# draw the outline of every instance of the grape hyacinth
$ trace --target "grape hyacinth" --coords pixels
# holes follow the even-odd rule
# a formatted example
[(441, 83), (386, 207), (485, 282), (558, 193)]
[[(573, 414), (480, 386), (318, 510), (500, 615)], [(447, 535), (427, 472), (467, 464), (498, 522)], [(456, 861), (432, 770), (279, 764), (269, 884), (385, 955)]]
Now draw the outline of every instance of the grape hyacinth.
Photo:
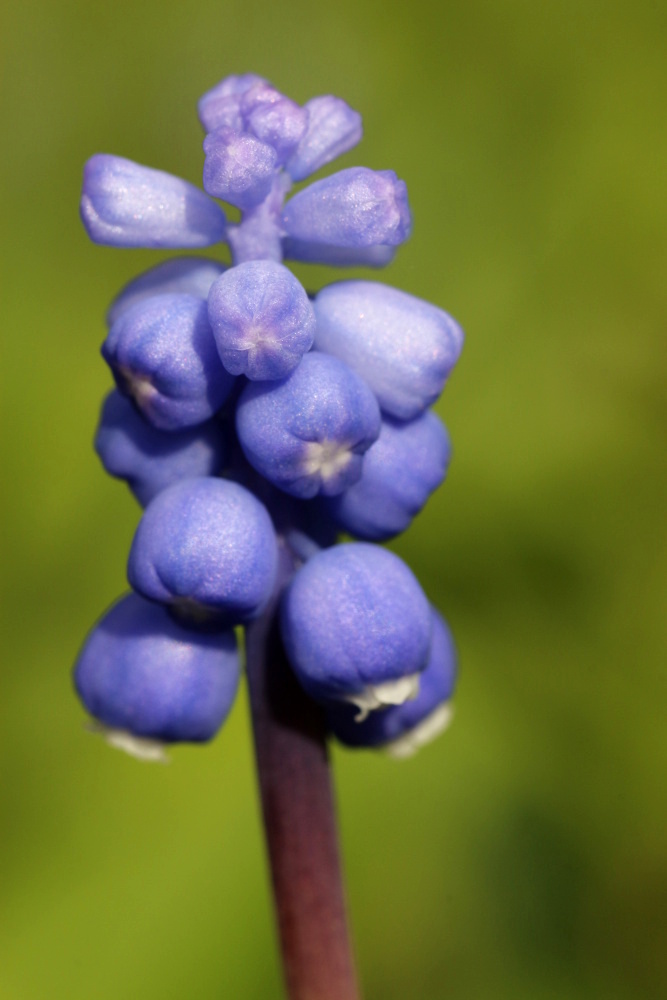
[[(109, 307), (103, 353), (116, 385), (103, 406), (94, 446), (107, 472), (125, 481), (143, 509), (127, 565), (132, 593), (113, 606), (89, 634), (75, 667), (75, 688), (98, 730), (114, 745), (145, 759), (162, 759), (164, 744), (209, 741), (231, 709), (240, 671), (234, 628), (243, 625), (259, 777), (290, 1000), (352, 1000), (358, 993), (346, 932), (326, 745), (329, 735), (354, 747), (381, 747), (405, 757), (441, 729), (450, 716), (457, 661), (449, 629), (400, 557), (376, 545), (405, 530), (445, 477), (451, 455), (448, 433), (432, 410), (462, 349), (462, 329), (444, 310), (376, 280), (342, 280), (309, 295), (283, 261), (383, 268), (410, 234), (411, 218), (405, 183), (392, 171), (349, 167), (290, 191), (358, 143), (362, 135), (361, 116), (338, 97), (319, 96), (300, 106), (255, 74), (226, 77), (199, 100), (204, 136), (203, 191), (176, 177), (117, 156), (97, 153), (85, 166), (80, 215), (91, 239), (100, 245), (189, 250), (227, 244), (232, 264), (190, 254), (164, 260), (123, 287)], [(216, 198), (235, 207), (240, 220), (231, 223)], [(324, 947), (330, 960), (326, 977), (315, 960)], [(357, 539), (337, 544), (341, 530)], [(308, 884), (308, 905), (298, 894)]]

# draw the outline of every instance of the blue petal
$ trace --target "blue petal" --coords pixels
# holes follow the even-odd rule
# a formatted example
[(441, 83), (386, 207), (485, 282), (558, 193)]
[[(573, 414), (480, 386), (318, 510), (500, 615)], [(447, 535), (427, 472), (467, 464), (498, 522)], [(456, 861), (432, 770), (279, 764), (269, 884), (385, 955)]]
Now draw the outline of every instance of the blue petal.
[(362, 721), (356, 721), (354, 709), (346, 707), (332, 707), (328, 714), (329, 722), (335, 736), (344, 744), (355, 747), (380, 747), (399, 739), (419, 726), (452, 698), (456, 681), (457, 665), (455, 648), (448, 626), (438, 613), (432, 608), (433, 630), (428, 662), (420, 677), (419, 692), (416, 698), (398, 706), (372, 713)]
[(156, 295), (141, 301), (126, 311), (112, 327), (102, 348), (103, 356), (112, 369), (121, 392), (132, 397), (146, 418), (157, 428), (168, 431), (178, 431), (205, 422), (221, 407), (235, 382), (221, 364), (208, 318), (206, 301), (184, 294)]
[(146, 597), (161, 602), (194, 604), (219, 615), (226, 624), (234, 625), (254, 617), (261, 612), (273, 589), (277, 564), (277, 543), (271, 520), (265, 508), (253, 494), (236, 483), (212, 477), (199, 477), (181, 481), (160, 493), (146, 508), (133, 541), (128, 563), (128, 577), (132, 586)]
[(136, 736), (170, 742), (209, 740), (216, 733), (232, 706), (239, 681), (240, 665), (233, 631), (209, 633), (184, 628), (172, 620), (166, 610), (131, 593), (114, 605), (90, 633), (79, 656), (74, 673), (75, 688), (87, 710), (105, 725), (130, 732)]
[(388, 265), (393, 259), (396, 252), (396, 247), (380, 245), (365, 247), (340, 247), (322, 243), (308, 242), (285, 237), (282, 242), (283, 253), (285, 258), (310, 263), (346, 267), (366, 267), (379, 268)]
[(303, 180), (326, 164), (354, 147), (362, 139), (362, 122), (361, 115), (352, 109), (342, 99), (329, 95), (312, 98), (304, 107), (308, 114), (308, 127), (296, 150), (286, 165), (286, 169), (294, 181)]
[(346, 247), (367, 247), (379, 244), (395, 246), (409, 237), (411, 221), (405, 184), (399, 180), (393, 171), (375, 171), (362, 167), (354, 167), (342, 171), (314, 183), (294, 196), (286, 205), (283, 215), (283, 225), (287, 236), (302, 241), (329, 244)]
[(272, 383), (254, 382), (246, 386), (237, 403), (236, 424), (240, 444), (250, 464), (263, 476), (280, 489), (294, 496), (308, 500), (319, 493), (330, 495), (341, 492), (361, 476), (362, 456), (377, 437), (380, 427), (379, 410), (375, 398), (362, 379), (347, 366), (327, 355), (310, 351), (288, 378)]
[(251, 135), (224, 126), (207, 135), (204, 141), (205, 160), (203, 180), (205, 189), (209, 194), (222, 199), (245, 211), (261, 203), (270, 193), (279, 160), (273, 147)]
[(426, 665), (430, 644), (432, 627), (429, 604), (415, 576), (398, 556), (378, 546), (362, 543), (348, 543), (324, 550), (311, 558), (298, 570), (284, 595), (281, 606), (281, 631), (290, 662), (304, 688), (315, 698), (345, 698), (360, 692), (367, 686), (385, 684), (420, 672)]
[(223, 211), (201, 191), (187, 182), (164, 172), (143, 166), (123, 158), (106, 154), (96, 154), (85, 165), (80, 211), (87, 233), (94, 242), (111, 246), (181, 249), (208, 246), (224, 240), (226, 223)]
[(403, 420), (413, 419), (436, 400), (461, 351), (464, 334), (456, 322), (444, 311), (409, 294), (377, 282), (361, 281), (344, 281), (325, 287), (313, 300), (317, 322), (315, 347), (340, 358), (360, 373), (375, 393), (384, 412)]
[(252, 380), (272, 380), (284, 378), (295, 368), (313, 343), (315, 324), (313, 308), (304, 289), (291, 272), (280, 264), (266, 259), (239, 264), (226, 272), (212, 286), (208, 301), (209, 318), (223, 365), (232, 375), (244, 375)]
[(242, 118), (240, 110), (240, 99), (247, 90), (258, 84), (266, 84), (265, 80), (255, 74), (248, 74), (228, 76), (203, 95), (198, 102), (198, 114), (203, 127), (209, 132), (223, 125), (227, 125), (240, 129), (242, 125)]
[(115, 390), (106, 397), (95, 439), (95, 448), (107, 472), (111, 475), (125, 480), (141, 505), (145, 506), (162, 490), (185, 478), (214, 475), (223, 468), (226, 452), (222, 429), (217, 421), (209, 421), (190, 430), (169, 433), (161, 431), (148, 422), (128, 399)]
[(240, 102), (240, 107), (245, 129), (273, 147), (281, 164), (290, 157), (305, 133), (308, 120), (308, 112), (267, 84), (257, 84), (244, 93)]
[(179, 257), (166, 260), (131, 280), (114, 299), (107, 313), (107, 323), (111, 327), (128, 308), (154, 295), (172, 293), (183, 293), (206, 299), (211, 285), (226, 269), (225, 265), (216, 261), (200, 257)]
[(326, 508), (342, 529), (359, 538), (376, 541), (384, 541), (405, 530), (413, 518), (422, 508), (430, 495), (443, 481), (449, 461), (451, 450), (448, 435), (441, 421), (433, 412), (428, 411), (411, 422), (399, 422), (387, 417), (383, 421), (380, 436), (365, 455), (361, 479), (343, 493), (326, 499)]

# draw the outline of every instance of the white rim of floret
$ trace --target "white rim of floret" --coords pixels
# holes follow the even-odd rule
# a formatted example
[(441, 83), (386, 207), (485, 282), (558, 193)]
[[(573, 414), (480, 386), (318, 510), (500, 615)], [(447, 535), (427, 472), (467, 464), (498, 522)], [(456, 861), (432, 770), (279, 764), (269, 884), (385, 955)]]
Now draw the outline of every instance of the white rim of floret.
[(157, 740), (137, 736), (125, 730), (110, 727), (98, 722), (91, 722), (87, 726), (88, 731), (100, 736), (111, 746), (124, 752), (138, 760), (155, 763), (169, 763), (169, 757), (166, 751), (165, 744)]
[(414, 727), (396, 739), (384, 745), (382, 749), (390, 756), (396, 759), (405, 759), (412, 756), (423, 746), (432, 741), (448, 727), (452, 720), (454, 713), (453, 706), (448, 702), (439, 706)]
[(419, 690), (420, 673), (416, 673), (375, 685), (368, 685), (360, 691), (345, 696), (344, 700), (356, 706), (360, 710), (355, 717), (355, 722), (363, 722), (372, 711), (379, 710), (392, 706), (397, 706), (417, 697)]
[(132, 398), (138, 407), (143, 410), (158, 395), (158, 391), (149, 376), (140, 374), (124, 366), (118, 366), (118, 372), (123, 384), (124, 389)]
[(174, 616), (178, 622), (186, 626), (201, 626), (215, 623), (220, 620), (220, 612), (215, 608), (189, 597), (173, 597), (169, 602), (169, 606)]
[(348, 466), (352, 458), (352, 454), (349, 443), (343, 443), (332, 440), (324, 440), (320, 442), (308, 442), (305, 449), (302, 468), (305, 475), (319, 475), (324, 483), (338, 475)]

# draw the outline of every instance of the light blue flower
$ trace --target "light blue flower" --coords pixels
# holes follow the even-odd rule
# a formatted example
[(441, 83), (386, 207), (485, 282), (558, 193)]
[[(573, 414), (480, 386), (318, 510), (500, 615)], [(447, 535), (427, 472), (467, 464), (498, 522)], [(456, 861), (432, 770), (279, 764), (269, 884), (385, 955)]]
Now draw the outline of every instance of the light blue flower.
[[(284, 203), (293, 182), (299, 182), (357, 144), (362, 136), (361, 117), (341, 99), (328, 95), (314, 98), (301, 107), (254, 74), (227, 77), (201, 98), (198, 113), (207, 133), (204, 142), (205, 159), (203, 180), (206, 193), (171, 175), (107, 153), (91, 157), (85, 168), (80, 213), (92, 241), (112, 246), (186, 249), (228, 242), (234, 263), (257, 259), (281, 260), (287, 255), (303, 260), (383, 266), (392, 258), (394, 248), (409, 236), (411, 221), (405, 186), (392, 171), (375, 171), (362, 167), (349, 168), (306, 187)], [(231, 225), (213, 198), (219, 198), (241, 209), (241, 222)]]

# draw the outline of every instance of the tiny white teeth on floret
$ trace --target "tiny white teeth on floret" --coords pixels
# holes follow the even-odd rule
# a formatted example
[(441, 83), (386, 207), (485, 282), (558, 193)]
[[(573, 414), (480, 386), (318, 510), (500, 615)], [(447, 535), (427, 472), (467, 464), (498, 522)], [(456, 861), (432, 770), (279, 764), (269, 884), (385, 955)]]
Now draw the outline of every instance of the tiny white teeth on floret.
[(109, 727), (97, 722), (87, 724), (87, 729), (92, 733), (102, 736), (110, 746), (123, 751), (136, 759), (148, 762), (161, 763), (169, 763), (169, 757), (163, 743), (159, 741), (136, 736), (124, 730)]
[(355, 721), (363, 722), (372, 711), (402, 704), (407, 701), (415, 699), (419, 691), (419, 679), (420, 675), (418, 673), (375, 685), (370, 685), (358, 692), (346, 696), (345, 700), (356, 706), (360, 711), (355, 717)]
[(416, 726), (396, 739), (386, 744), (382, 749), (390, 756), (396, 759), (405, 759), (415, 754), (420, 748), (433, 740), (448, 727), (452, 719), (454, 712), (453, 706), (449, 702), (439, 706)]
[(327, 480), (337, 475), (348, 465), (352, 456), (348, 445), (334, 441), (326, 440), (321, 442), (309, 442), (306, 447), (303, 469), (305, 474), (312, 475), (319, 473), (323, 480)]
[(157, 394), (155, 387), (148, 377), (139, 375), (125, 368), (119, 367), (119, 372), (125, 384), (127, 390), (136, 403), (140, 408), (152, 400)]

